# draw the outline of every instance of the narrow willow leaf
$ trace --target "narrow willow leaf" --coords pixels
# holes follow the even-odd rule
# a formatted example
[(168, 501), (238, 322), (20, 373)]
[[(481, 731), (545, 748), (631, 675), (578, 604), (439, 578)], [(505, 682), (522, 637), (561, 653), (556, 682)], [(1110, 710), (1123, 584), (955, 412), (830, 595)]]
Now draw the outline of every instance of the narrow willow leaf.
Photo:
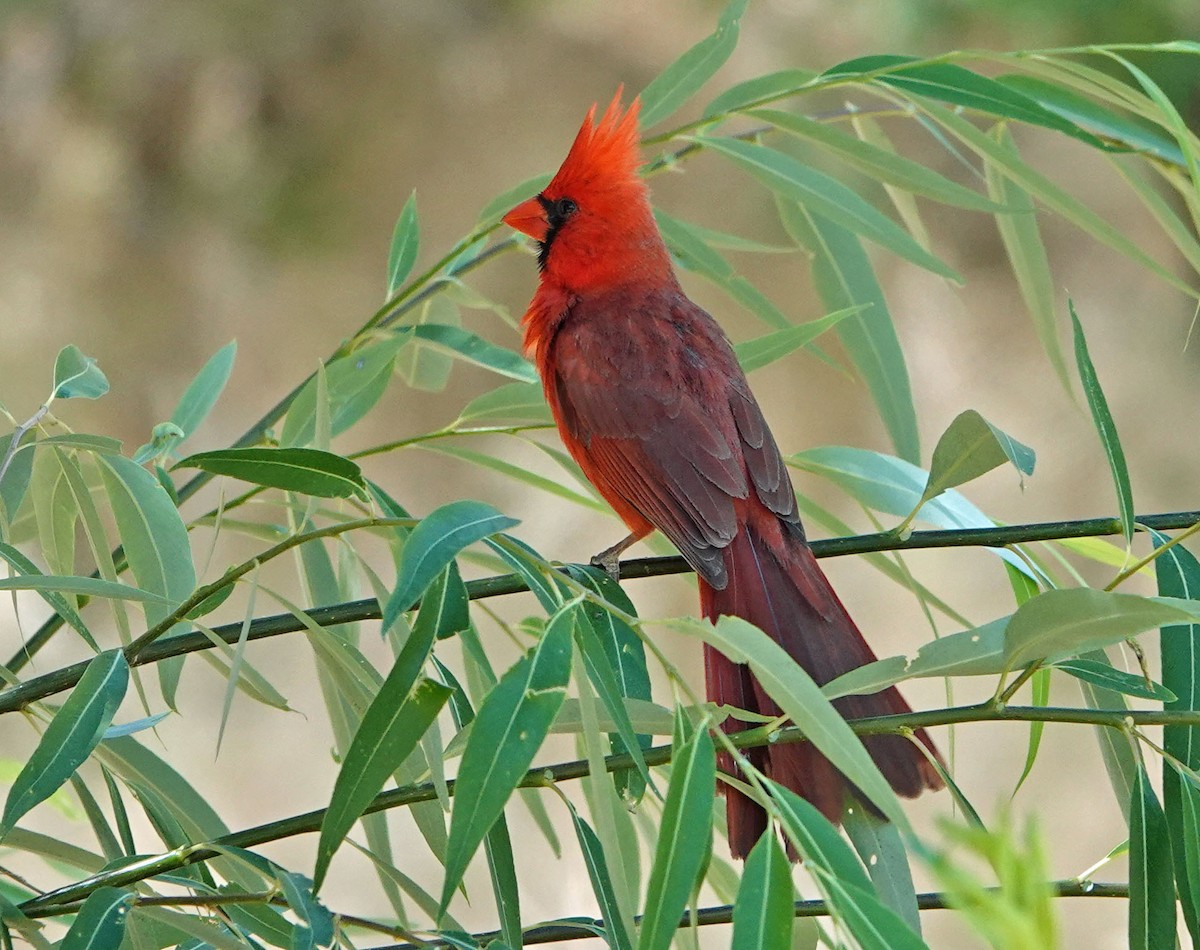
[(417, 619), (413, 626), (413, 632), (423, 640), (428, 638), (444, 639), (452, 636), (468, 627), (470, 623), (468, 592), (455, 562), (451, 561), (428, 588), (422, 598)]
[(905, 525), (911, 522), (921, 505), (949, 489), (972, 480), (1009, 461), (1022, 475), (1032, 475), (1035, 463), (1034, 451), (990, 423), (974, 410), (965, 410), (954, 419), (939, 439), (933, 453), (928, 480), (918, 505), (906, 518)]
[(1081, 659), (1070, 659), (1056, 662), (1053, 668), (1062, 670), (1077, 678), (1122, 694), (1169, 703), (1173, 702), (1178, 698), (1163, 685), (1152, 681), (1148, 683), (1144, 676), (1127, 673), (1107, 665)]
[(0, 474), (0, 537), (7, 536), (10, 524), (16, 520), (27, 491), (33, 471), (35, 433), (29, 432), (18, 448), (10, 457), (10, 449), (13, 437), (11, 433), (0, 438), (0, 467), (7, 458), (9, 463)]
[(737, 273), (733, 267), (708, 241), (699, 227), (692, 223), (673, 218), (659, 210), (655, 210), (655, 219), (670, 251), (682, 268), (697, 273), (713, 283), (752, 313), (771, 326), (783, 330), (791, 327), (791, 321), (763, 294), (748, 280)]
[(1137, 242), (1130, 239), (1124, 230), (1114, 225), (1084, 205), (1063, 189), (1016, 158), (963, 116), (932, 103), (923, 103), (922, 108), (931, 118), (979, 155), (993, 163), (997, 169), (1041, 202), (1092, 237), (1151, 270), (1166, 283), (1191, 297), (1197, 297), (1197, 291), (1169, 269), (1150, 257)]
[[(615, 754), (627, 752), (634, 756), (637, 772), (624, 770), (614, 774), (614, 783), (619, 794), (629, 802), (640, 802), (649, 778), (640, 750), (652, 745), (652, 736), (641, 732), (631, 743), (632, 722), (627, 713), (628, 703), (649, 703), (652, 696), (644, 643), (633, 628), (613, 612), (590, 601), (584, 603), (583, 612), (586, 623), (580, 626), (580, 639), (588, 644), (581, 647), (590, 677), (606, 707), (613, 716), (617, 729), (609, 736), (611, 751)], [(571, 565), (566, 569), (571, 577), (629, 616), (637, 616), (636, 609), (619, 584), (602, 571), (594, 568)], [(614, 676), (614, 695), (606, 696), (596, 678), (608, 681), (608, 670)], [(600, 648), (599, 654), (594, 649), (596, 643)]]
[(517, 520), (504, 516), (489, 505), (474, 501), (459, 501), (442, 506), (423, 519), (410, 533), (405, 543), (395, 588), (384, 609), (383, 626), (386, 632), (400, 614), (410, 609), (428, 586), (466, 546), (517, 524)]
[(843, 816), (843, 827), (864, 866), (881, 901), (899, 915), (916, 934), (921, 934), (921, 921), (915, 889), (907, 852), (895, 826), (876, 817), (856, 801), (847, 807)]
[(399, 660), (366, 713), (344, 758), (322, 825), (313, 878), (318, 889), (323, 881), (333, 854), (353, 824), (383, 786), (387, 779), (411, 753), (451, 693), (452, 689), (423, 677), (415, 679)]
[(724, 615), (716, 624), (690, 619), (666, 621), (665, 626), (700, 639), (716, 648), (735, 663), (748, 663), (754, 675), (766, 691), (818, 749), (884, 814), (907, 833), (909, 825), (892, 789), (858, 738), (808, 675), (777, 643), (756, 627), (741, 618)]
[(454, 425), (455, 428), (483, 423), (504, 423), (524, 425), (552, 425), (552, 419), (540, 385), (536, 383), (514, 382), (505, 384), (474, 399), (464, 407)]
[[(1095, 727), (1093, 731), (1099, 745), (1103, 763), (1117, 804), (1126, 823), (1130, 820), (1129, 808), (1140, 764), (1126, 735), (1122, 732), (1106, 727)], [(1077, 681), (1080, 691), (1087, 706), (1093, 709), (1122, 710), (1128, 707), (1125, 696), (1084, 681)], [(1095, 650), (1082, 654), (1081, 658), (1102, 664), (1109, 663), (1108, 657), (1103, 650)]]
[(873, 242), (907, 260), (948, 279), (961, 283), (963, 279), (954, 270), (919, 245), (907, 232), (840, 181), (813, 169), (784, 153), (764, 146), (729, 138), (704, 137), (696, 139), (705, 147), (717, 151), (747, 170), (763, 184), (784, 199), (796, 202), (836, 224)]
[(633, 945), (617, 902), (610, 873), (600, 840), (590, 826), (578, 813), (569, 800), (563, 799), (568, 807), (600, 912), (605, 924), (603, 936), (611, 950), (632, 950)]
[(67, 700), (55, 715), (35, 749), (12, 784), (0, 821), (0, 838), (7, 834), (26, 812), (58, 790), (90, 755), (102, 738), (123, 698), (128, 684), (129, 669), (122, 651), (112, 650), (101, 654), (92, 660)]
[(387, 288), (386, 299), (392, 299), (409, 274), (416, 260), (419, 248), (419, 229), (416, 202), (416, 194), (415, 189), (410, 195), (402, 209), (393, 232), (387, 263)]
[(809, 70), (792, 68), (763, 75), (734, 85), (714, 98), (706, 108), (704, 114), (705, 118), (712, 118), (723, 114), (742, 110), (747, 106), (779, 98), (798, 91), (817, 74)]
[(747, 857), (733, 911), (732, 950), (761, 950), (767, 948), (790, 946), (794, 919), (794, 891), (790, 864), (774, 832), (762, 835)]
[(181, 440), (191, 435), (207, 417), (219, 398), (231, 374), (238, 345), (234, 339), (215, 353), (200, 370), (184, 392), (169, 421), (178, 427), (182, 433)]
[(428, 346), (412, 334), (416, 326), (431, 325), (460, 329), (461, 325), (461, 313), (457, 304), (444, 293), (438, 293), (428, 299), (405, 319), (403, 324), (395, 332), (412, 342), (397, 355), (396, 372), (411, 388), (429, 392), (442, 392), (448, 384), (454, 362), (452, 354), (436, 347)]
[(844, 133), (827, 123), (792, 113), (769, 109), (755, 109), (748, 114), (793, 135), (816, 143), (831, 151), (838, 160), (858, 169), (874, 180), (950, 205), (978, 211), (1003, 212), (1009, 209), (1003, 204), (956, 183), (920, 164), (866, 141)]
[(1112, 140), (1134, 150), (1154, 156), (1178, 165), (1186, 164), (1177, 142), (1156, 126), (1132, 116), (1120, 114), (1060, 84), (1025, 74), (1009, 74), (996, 77), (996, 81), (1037, 101), (1045, 108), (1104, 139)]
[(293, 934), (292, 947), (296, 950), (314, 950), (318, 947), (329, 947), (333, 944), (335, 927), (333, 914), (316, 899), (314, 884), (305, 876), (280, 869), (276, 876), (280, 886), (280, 890), (289, 907), (300, 921)]
[(400, 332), (409, 331), (416, 339), (448, 354), (499, 374), (523, 382), (538, 382), (535, 368), (516, 352), (489, 342), (469, 331), (457, 326), (433, 322), (420, 324), (409, 328), (400, 328)]
[[(1200, 710), (1200, 623), (1163, 628), (1159, 637), (1163, 686), (1175, 694), (1175, 699), (1164, 703), (1164, 710)], [(1195, 841), (1197, 811), (1200, 807), (1200, 793), (1163, 760), (1163, 804), (1170, 837), (1174, 841)], [(1187, 548), (1177, 543), (1154, 560), (1159, 595), (1181, 598), (1200, 599), (1200, 563)], [(1173, 853), (1184, 918), (1194, 943), (1200, 947), (1200, 857), (1195, 848)], [(1200, 726), (1168, 725), (1163, 730), (1164, 750), (1187, 768), (1200, 772)], [(1169, 539), (1159, 532), (1151, 532), (1155, 549), (1161, 548)]]
[(711, 848), (711, 817), (715, 793), (716, 763), (713, 742), (707, 728), (699, 728), (681, 745), (677, 745), (672, 765), (671, 779), (660, 825), (654, 860), (647, 887), (645, 910), (638, 939), (638, 950), (666, 950), (671, 944), (686, 906), (698, 882), (698, 878)]
[[(1027, 191), (988, 162), (986, 171), (989, 194), (1008, 210), (996, 214), (996, 224), (1024, 302), (1044, 350), (1064, 388), (1071, 392), (1066, 358), (1058, 331), (1054, 284), (1045, 247), (1042, 240), (1034, 202)], [(995, 134), (999, 146), (1017, 157), (1016, 147), (1006, 126), (998, 126)]]
[(1200, 614), (1200, 603), (1189, 609), (1193, 602), (1162, 598), (1150, 598), (1085, 588), (1048, 590), (1022, 605), (1012, 617), (1005, 631), (1006, 661), (1015, 666), (1037, 659), (1075, 654), (1113, 644), (1155, 627), (1186, 621)]
[(518, 539), (508, 535), (501, 534), (485, 542), (499, 557), (519, 574), (548, 615), (553, 615), (562, 605), (565, 599), (562, 586), (553, 575), (555, 570), (528, 545)]
[(93, 357), (86, 356), (75, 345), (67, 345), (60, 350), (56, 359), (54, 370), (54, 387), (51, 398), (75, 398), (96, 399), (106, 394), (109, 389), (109, 383)]
[(749, 0), (730, 0), (719, 19), (716, 31), (683, 53), (644, 88), (639, 97), (641, 101), (640, 124), (645, 128), (655, 125), (672, 114), (710, 79), (729, 57), (736, 46), (741, 18)]
[(509, 947), (518, 948), (523, 946), (518, 882), (516, 875), (511, 839), (506, 819), (502, 812), (484, 837), (483, 843), (499, 919), (502, 938)]
[(570, 604), (553, 618), (539, 643), (506, 672), (484, 700), (477, 713), (457, 777), (439, 915), (445, 911), (483, 837), (497, 819), (516, 784), (531, 763), (563, 701), (570, 672), (573, 628), (578, 604)]
[(518, 204), (540, 193), (551, 180), (551, 175), (543, 173), (515, 185), (490, 200), (480, 211), (478, 219), (480, 224), (491, 224)]
[(844, 319), (860, 312), (866, 307), (861, 306), (836, 311), (818, 319), (773, 332), (760, 337), (737, 344), (734, 348), (743, 370), (748, 373), (774, 362), (802, 347), (806, 346), (827, 330), (834, 327)]
[(1138, 768), (1130, 806), (1130, 872), (1129, 947), (1133, 950), (1160, 950), (1174, 945), (1176, 932), (1176, 902), (1171, 843), (1168, 826), (1162, 809), (1150, 785), (1149, 778), (1144, 768)]
[[(785, 459), (790, 465), (832, 480), (853, 497), (869, 508), (902, 517), (915, 509), (928, 481), (928, 474), (917, 466), (902, 459), (868, 450), (844, 446), (824, 446), (798, 453)], [(941, 528), (993, 527), (995, 523), (963, 495), (951, 489), (920, 506), (919, 518)], [(1038, 581), (1040, 577), (1021, 556), (1005, 548), (986, 548), (1031, 580)]]
[(838, 324), (837, 333), (852, 361), (868, 387), (898, 456), (915, 464), (921, 456), (914, 403), (905, 358), (881, 287), (862, 244), (853, 233), (827, 219), (810, 213), (795, 203), (777, 202), (781, 220), (789, 235), (812, 254), (812, 273), (816, 288), (826, 308), (832, 311), (858, 307), (866, 308)]
[(1082, 327), (1072, 302), (1068, 301), (1074, 334), (1075, 354), (1080, 377), (1092, 416), (1109, 464), (1117, 495), (1120, 517), (1127, 545), (1131, 543), (1134, 529), (1134, 507), (1126, 460), (1109, 407), (1090, 356)]
[[(122, 446), (121, 440), (106, 436), (84, 433), (63, 433), (38, 439), (36, 445), (41, 446), (53, 445), (62, 448), (75, 448), (90, 452), (107, 455), (120, 454)], [(31, 441), (23, 444), (19, 450), (22, 453), (33, 450), (35, 444)]]
[(121, 946), (131, 905), (135, 895), (127, 890), (109, 887), (102, 887), (91, 894), (84, 903), (60, 946), (62, 950), (106, 950)]
[(110, 726), (102, 733), (101, 740), (107, 740), (133, 734), (153, 728), (172, 713), (168, 710), (125, 723)]
[(611, 510), (607, 504), (599, 501), (589, 495), (581, 494), (562, 484), (559, 480), (548, 478), (531, 471), (523, 465), (512, 463), (488, 454), (439, 441), (418, 445), (424, 450), (459, 459), (479, 468), (490, 469), (545, 493), (557, 496), (595, 511), (606, 512)]
[[(360, 348), (324, 367), (330, 435), (336, 436), (347, 430), (369, 412), (386, 390), (399, 352), (408, 342), (407, 337), (393, 335), (371, 345)], [(314, 376), (301, 390), (291, 404), (279, 437), (283, 447), (302, 447), (312, 444), (316, 434), (316, 417), (320, 386), (318, 377)]]
[[(1045, 723), (1041, 721), (1030, 722), (1030, 729), (1025, 762), (1021, 773), (1010, 797), (1015, 797), (1032, 771), (1039, 750)], [(1036, 671), (1030, 679), (1031, 705), (1035, 707), (1044, 707), (1048, 705), (1051, 685), (1051, 669), (1043, 668)], [(1020, 576), (1010, 569), (1010, 575)]]
[(41, 555), (51, 574), (70, 575), (75, 573), (76, 526), (79, 516), (79, 507), (60, 461), (62, 454), (53, 452), (35, 453), (30, 488)]
[(967, 108), (1063, 132), (1098, 148), (1104, 148), (1104, 143), (1069, 120), (1045, 108), (1039, 103), (1016, 89), (952, 63), (922, 62), (912, 57), (883, 54), (864, 57), (843, 63), (826, 70), (822, 78), (862, 77), (873, 82)]
[(307, 448), (256, 448), (223, 449), (191, 455), (177, 463), (173, 468), (195, 468), (215, 474), (224, 475), (266, 487), (286, 490), (319, 497), (342, 498), (365, 495), (365, 483), (360, 468), (355, 462), (333, 453)]
[(780, 807), (784, 827), (791, 841), (812, 872), (816, 882), (824, 894), (833, 914), (854, 937), (860, 946), (874, 950), (917, 950), (926, 946), (899, 915), (880, 901), (866, 873), (854, 854), (835, 829), (812, 805), (787, 788), (766, 779), (767, 789)]
[[(57, 590), (44, 589), (38, 592), (41, 596), (67, 624), (76, 630), (94, 652), (99, 653), (100, 649), (84, 622), (65, 597)], [(27, 576), (44, 576), (33, 562), (16, 548), (0, 541), (0, 558), (21, 574)]]

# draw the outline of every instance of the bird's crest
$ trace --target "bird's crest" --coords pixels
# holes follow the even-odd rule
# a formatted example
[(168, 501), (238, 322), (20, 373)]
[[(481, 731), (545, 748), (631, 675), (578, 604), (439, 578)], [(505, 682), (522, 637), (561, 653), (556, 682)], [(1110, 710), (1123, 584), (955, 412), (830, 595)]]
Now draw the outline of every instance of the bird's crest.
[(599, 122), (595, 123), (596, 103), (591, 107), (564, 162), (546, 190), (547, 194), (567, 194), (599, 184), (623, 184), (638, 181), (637, 169), (640, 164), (638, 149), (638, 125), (639, 101), (636, 97), (627, 109), (623, 111), (621, 102), (623, 87), (619, 87), (615, 95)]

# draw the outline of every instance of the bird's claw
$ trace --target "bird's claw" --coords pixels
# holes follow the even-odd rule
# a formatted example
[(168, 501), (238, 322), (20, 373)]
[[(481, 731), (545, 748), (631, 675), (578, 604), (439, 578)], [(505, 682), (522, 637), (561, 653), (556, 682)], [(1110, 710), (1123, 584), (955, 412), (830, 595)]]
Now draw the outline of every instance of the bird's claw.
[(619, 558), (621, 551), (620, 546), (615, 546), (593, 556), (590, 560), (591, 566), (601, 568), (615, 583), (620, 581), (620, 563)]

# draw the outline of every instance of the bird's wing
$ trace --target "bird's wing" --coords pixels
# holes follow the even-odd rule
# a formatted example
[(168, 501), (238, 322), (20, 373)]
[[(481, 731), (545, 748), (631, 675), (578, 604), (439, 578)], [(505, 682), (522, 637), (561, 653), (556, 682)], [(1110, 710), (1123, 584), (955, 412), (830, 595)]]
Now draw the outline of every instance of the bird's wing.
[(620, 497), (666, 535), (706, 582), (719, 589), (727, 582), (723, 551), (739, 529), (738, 501), (748, 498), (751, 485), (763, 504), (786, 520), (795, 520), (795, 500), (783, 461), (726, 338), (709, 316), (678, 294), (667, 307), (626, 306), (600, 313), (576, 309), (556, 336), (553, 345), (554, 399), (564, 435), (585, 458), (603, 493)]

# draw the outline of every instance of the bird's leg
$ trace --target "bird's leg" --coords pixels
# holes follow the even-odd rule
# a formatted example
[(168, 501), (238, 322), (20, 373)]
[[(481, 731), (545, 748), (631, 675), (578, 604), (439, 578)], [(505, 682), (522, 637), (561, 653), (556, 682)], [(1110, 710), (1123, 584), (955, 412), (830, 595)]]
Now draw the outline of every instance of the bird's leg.
[(619, 557), (626, 550), (639, 540), (638, 535), (632, 533), (616, 544), (593, 556), (590, 560), (590, 565), (601, 568), (615, 581), (619, 581), (620, 575)]

